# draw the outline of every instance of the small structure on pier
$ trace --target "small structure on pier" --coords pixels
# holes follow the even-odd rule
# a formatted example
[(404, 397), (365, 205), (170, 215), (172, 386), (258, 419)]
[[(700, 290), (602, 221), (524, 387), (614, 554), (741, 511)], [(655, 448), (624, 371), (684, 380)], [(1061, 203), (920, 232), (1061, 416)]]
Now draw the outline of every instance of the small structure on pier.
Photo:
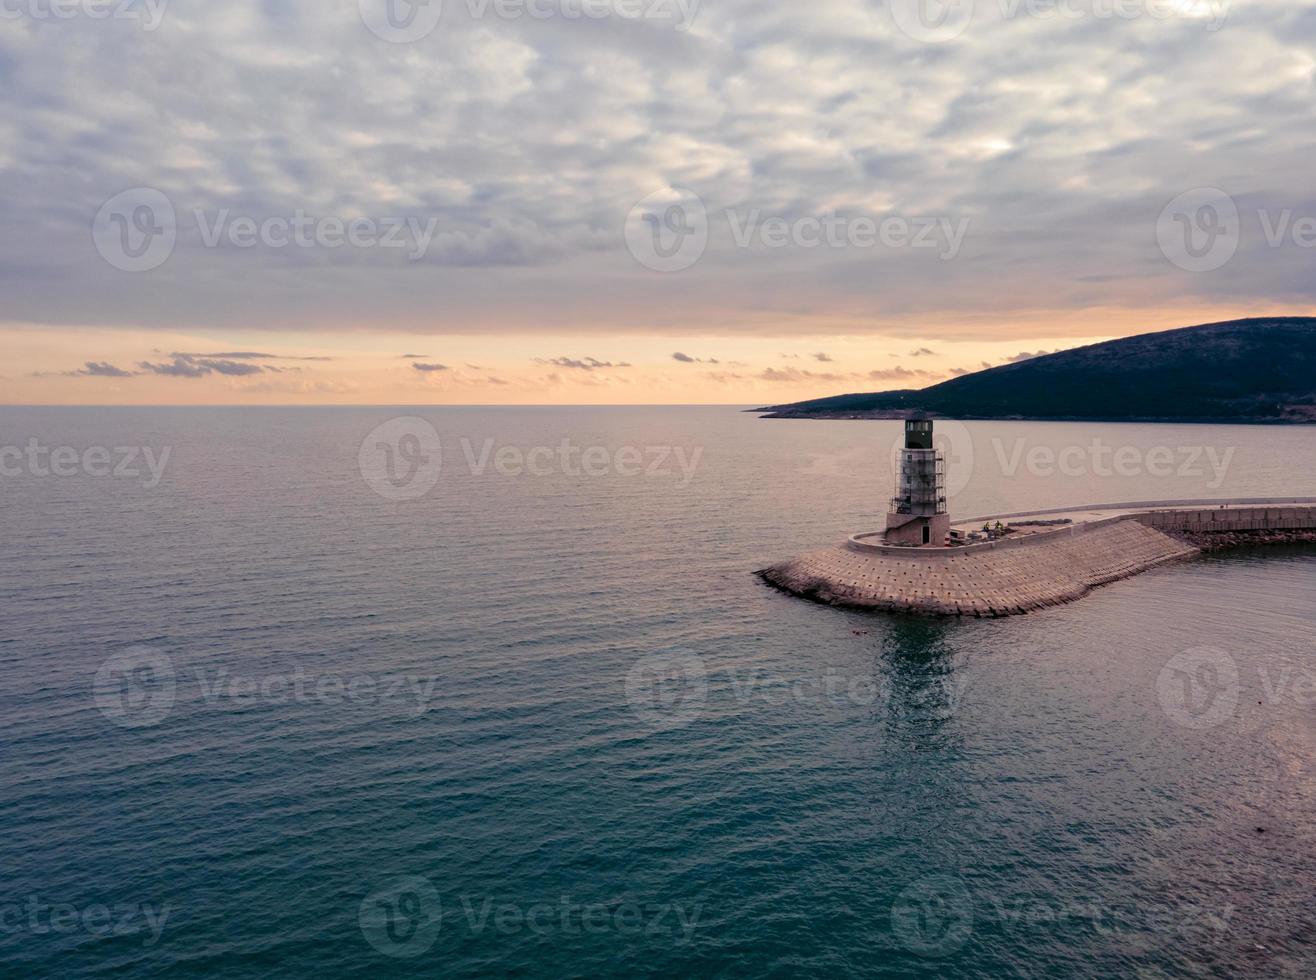
[(901, 452), (895, 492), (886, 519), (885, 542), (889, 545), (913, 547), (944, 547), (950, 530), (950, 523), (945, 486), (945, 458), (934, 445), (933, 420), (919, 413), (906, 421), (904, 446)]

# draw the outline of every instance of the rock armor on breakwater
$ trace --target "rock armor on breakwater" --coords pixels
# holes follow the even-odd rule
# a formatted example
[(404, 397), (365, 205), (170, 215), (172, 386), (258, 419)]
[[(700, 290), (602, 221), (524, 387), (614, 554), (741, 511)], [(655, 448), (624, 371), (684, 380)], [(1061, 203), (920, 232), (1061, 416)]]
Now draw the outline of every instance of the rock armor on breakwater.
[[(857, 534), (844, 544), (815, 551), (758, 571), (764, 581), (795, 595), (838, 606), (938, 616), (996, 617), (1014, 615), (1079, 599), (1097, 587), (1228, 544), (1316, 539), (1316, 507), (1309, 503), (1248, 501), (1201, 506), (1203, 502), (1163, 505), (1106, 505), (1073, 511), (1078, 517), (1074, 524), (966, 547), (902, 547), (886, 545), (878, 534)], [(1003, 515), (998, 519), (1040, 517), (1036, 515)], [(998, 518), (975, 518), (974, 524)]]

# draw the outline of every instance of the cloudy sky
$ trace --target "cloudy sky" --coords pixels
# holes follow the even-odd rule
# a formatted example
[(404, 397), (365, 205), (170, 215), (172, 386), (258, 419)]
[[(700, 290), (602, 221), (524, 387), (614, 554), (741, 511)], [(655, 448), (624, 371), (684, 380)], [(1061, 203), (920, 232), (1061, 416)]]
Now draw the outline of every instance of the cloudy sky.
[(554, 0), (4, 0), (0, 7), (0, 401), (11, 403), (767, 403), (855, 390), (920, 387), (984, 365), (1118, 336), (1245, 315), (1311, 312), (1316, 287), (1315, 4), (1286, 0)]

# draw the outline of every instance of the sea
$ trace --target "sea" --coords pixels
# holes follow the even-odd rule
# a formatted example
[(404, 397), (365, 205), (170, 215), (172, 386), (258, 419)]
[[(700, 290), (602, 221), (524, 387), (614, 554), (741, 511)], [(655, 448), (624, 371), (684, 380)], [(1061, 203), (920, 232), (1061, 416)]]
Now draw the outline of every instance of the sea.
[[(685, 977), (1296, 977), (1316, 974), (1316, 547), (1293, 544), (1222, 552), (1109, 585), (1076, 603), (1006, 620), (932, 620), (832, 609), (771, 590), (752, 574), (766, 565), (883, 525), (900, 422), (763, 420), (736, 407), (204, 408), (9, 408), (0, 420), (0, 975), (27, 978)], [(939, 421), (952, 513), (966, 517), (1126, 501), (1316, 496), (1316, 427)]]

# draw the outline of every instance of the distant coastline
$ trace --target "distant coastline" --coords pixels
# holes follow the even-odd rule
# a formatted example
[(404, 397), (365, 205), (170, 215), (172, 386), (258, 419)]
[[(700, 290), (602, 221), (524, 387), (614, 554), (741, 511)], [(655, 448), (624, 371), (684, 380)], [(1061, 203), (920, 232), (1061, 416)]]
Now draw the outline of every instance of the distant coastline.
[(847, 420), (900, 419), (922, 412), (933, 419), (1291, 425), (1316, 423), (1316, 317), (1284, 317), (1230, 321), (1137, 336), (1042, 356), (969, 374), (924, 389), (845, 394), (755, 409), (764, 418)]
[[(1060, 415), (1032, 416), (1020, 415), (998, 416), (959, 414), (952, 417), (958, 421), (996, 421), (1137, 424), (1266, 425), (1283, 426), (1316, 424), (1316, 411), (1309, 417), (1263, 417), (1257, 418), (1235, 417), (1131, 416), (1110, 417), (1100, 416), (1064, 416)], [(743, 411), (758, 414), (762, 419), (844, 421), (903, 420), (918, 410), (858, 412), (801, 411), (797, 412), (773, 408), (756, 408)], [(929, 417), (935, 419), (953, 418), (934, 412), (925, 412)]]

